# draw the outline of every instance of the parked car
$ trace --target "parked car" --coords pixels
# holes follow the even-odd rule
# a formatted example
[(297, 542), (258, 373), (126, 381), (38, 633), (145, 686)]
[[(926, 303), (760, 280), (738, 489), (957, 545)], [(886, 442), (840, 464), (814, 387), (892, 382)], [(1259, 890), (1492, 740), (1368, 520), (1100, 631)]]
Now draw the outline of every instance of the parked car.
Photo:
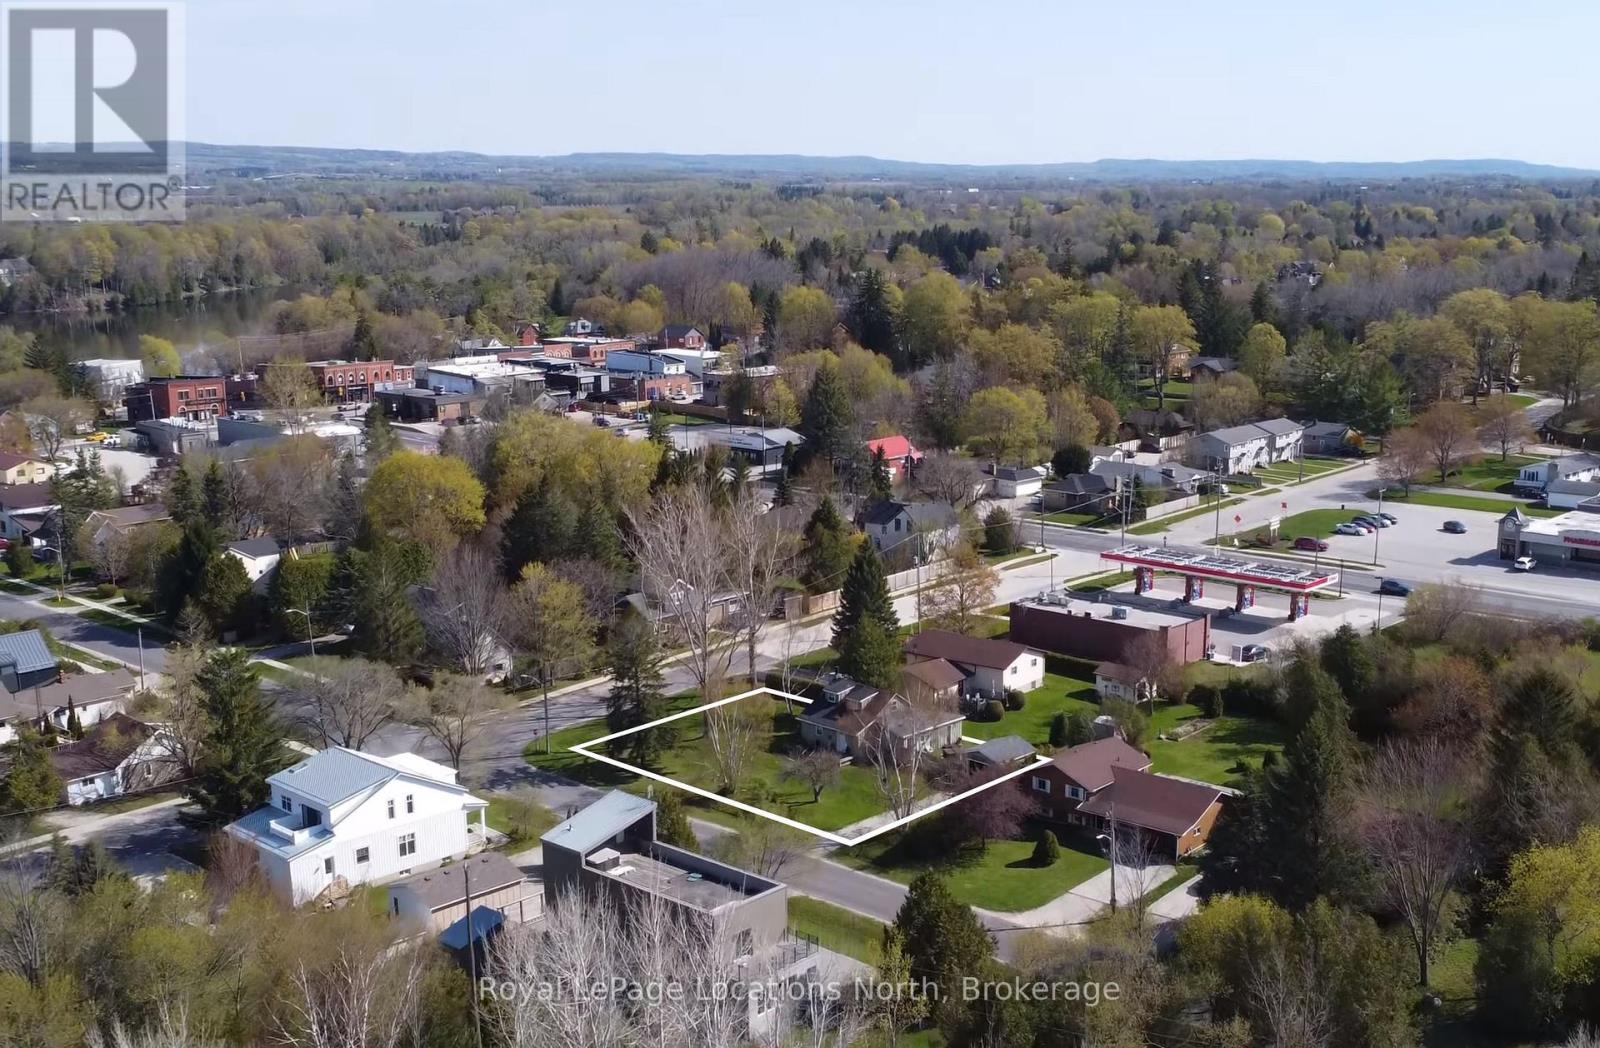
[(1376, 516), (1392, 525), (1398, 523), (1398, 518), (1390, 512), (1378, 512)]
[(1329, 544), (1325, 541), (1311, 536), (1304, 536), (1294, 540), (1293, 549), (1300, 550), (1322, 552), (1329, 550)]
[(1366, 521), (1360, 519), (1356, 519), (1349, 522), (1349, 526), (1356, 529), (1358, 533), (1365, 535), (1372, 534), (1375, 530), (1375, 526)]
[(1334, 530), (1335, 534), (1344, 535), (1363, 535), (1368, 533), (1368, 529), (1352, 522), (1338, 524)]
[(1379, 590), (1380, 594), (1396, 596), (1409, 596), (1413, 590), (1408, 584), (1392, 578), (1385, 578), (1380, 582)]
[(1530, 556), (1522, 556), (1515, 559), (1513, 563), (1513, 570), (1524, 572), (1534, 570), (1537, 563), (1534, 557)]
[(1258, 644), (1246, 644), (1241, 649), (1241, 662), (1255, 662), (1267, 657), (1269, 650), (1266, 646)]
[(1448, 533), (1455, 534), (1464, 534), (1468, 531), (1465, 524), (1458, 520), (1448, 520), (1443, 525), (1443, 530)]
[(1386, 528), (1391, 527), (1393, 522), (1382, 515), (1371, 515), (1366, 518), (1375, 528)]

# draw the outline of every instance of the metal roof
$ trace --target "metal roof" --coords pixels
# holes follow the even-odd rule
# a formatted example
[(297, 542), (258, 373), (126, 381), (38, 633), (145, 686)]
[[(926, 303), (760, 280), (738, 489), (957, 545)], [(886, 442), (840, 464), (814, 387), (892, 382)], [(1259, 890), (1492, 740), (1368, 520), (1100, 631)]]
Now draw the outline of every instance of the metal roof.
[(979, 759), (995, 765), (1005, 765), (1033, 757), (1036, 753), (1033, 745), (1020, 736), (1010, 735), (992, 739), (968, 751), (967, 755), (969, 759)]
[(301, 817), (297, 814), (290, 814), (268, 804), (232, 823), (227, 827), (228, 831), (257, 846), (285, 858), (291, 858), (315, 848), (332, 838), (332, 832), (326, 824), (312, 828), (298, 844), (273, 832), (270, 824), (275, 820), (284, 820), (294, 824)]
[(352, 750), (335, 747), (323, 751), (269, 777), (269, 784), (284, 787), (318, 804), (332, 806), (382, 783), (399, 774), (395, 769)]
[(265, 536), (257, 538), (237, 541), (228, 544), (226, 548), (230, 551), (247, 558), (258, 559), (263, 557), (279, 555), (281, 551), (277, 540), (269, 536)]
[(1198, 577), (1251, 584), (1295, 592), (1307, 592), (1327, 587), (1337, 581), (1338, 573), (1279, 561), (1250, 560), (1240, 557), (1226, 556), (1212, 551), (1167, 547), (1130, 545), (1100, 553), (1103, 559)]
[(49, 650), (40, 631), (34, 629), (0, 635), (0, 664), (13, 665), (17, 674), (26, 674), (57, 667), (59, 661)]
[(541, 840), (544, 845), (553, 845), (583, 854), (608, 841), (645, 816), (654, 812), (656, 806), (651, 800), (618, 790), (614, 790), (543, 835)]

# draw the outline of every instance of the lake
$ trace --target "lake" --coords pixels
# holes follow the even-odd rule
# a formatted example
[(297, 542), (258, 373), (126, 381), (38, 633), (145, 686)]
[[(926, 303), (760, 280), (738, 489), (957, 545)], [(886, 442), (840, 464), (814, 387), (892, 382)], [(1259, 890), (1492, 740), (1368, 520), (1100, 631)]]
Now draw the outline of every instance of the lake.
[(0, 316), (0, 323), (21, 332), (32, 332), (44, 346), (64, 346), (72, 359), (138, 357), (138, 337), (144, 333), (170, 340), (186, 358), (194, 349), (223, 342), (236, 336), (260, 333), (265, 312), (273, 302), (298, 297), (301, 287), (276, 287), (210, 295), (188, 300), (111, 313), (35, 313)]

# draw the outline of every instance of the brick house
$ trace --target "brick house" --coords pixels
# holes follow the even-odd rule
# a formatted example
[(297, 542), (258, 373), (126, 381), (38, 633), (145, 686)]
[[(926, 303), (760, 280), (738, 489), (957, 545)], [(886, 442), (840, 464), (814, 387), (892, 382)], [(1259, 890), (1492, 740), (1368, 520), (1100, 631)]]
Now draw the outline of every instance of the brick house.
[(1120, 832), (1136, 832), (1149, 841), (1151, 850), (1165, 858), (1177, 859), (1192, 853), (1205, 843), (1221, 809), (1223, 790), (1217, 786), (1150, 773), (1150, 758), (1115, 735), (1059, 751), (1049, 765), (1044, 765), (1023, 777), (1023, 787), (1047, 821), (1096, 833), (1104, 833), (1114, 820)]
[(129, 386), (124, 390), (123, 399), (130, 421), (134, 422), (177, 417), (192, 421), (201, 421), (228, 415), (224, 378), (220, 376), (179, 376), (168, 378), (155, 378)]
[(308, 363), (317, 385), (327, 400), (369, 402), (376, 388), (394, 385), (409, 386), (413, 380), (413, 368), (409, 365), (397, 365), (391, 360), (378, 360), (358, 362), (338, 360), (329, 360)]
[(680, 324), (669, 324), (664, 327), (662, 334), (663, 348), (678, 349), (699, 350), (706, 347), (706, 338), (694, 325)]

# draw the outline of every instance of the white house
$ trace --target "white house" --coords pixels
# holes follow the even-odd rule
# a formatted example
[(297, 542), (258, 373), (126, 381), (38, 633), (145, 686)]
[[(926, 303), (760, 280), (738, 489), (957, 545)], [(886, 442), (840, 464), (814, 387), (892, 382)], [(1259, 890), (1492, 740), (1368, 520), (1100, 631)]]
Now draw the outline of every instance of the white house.
[(1522, 467), (1513, 485), (1517, 493), (1525, 495), (1538, 495), (1546, 492), (1551, 485), (1559, 481), (1588, 482), (1600, 479), (1600, 461), (1590, 456), (1581, 454), (1555, 458)]
[(156, 787), (177, 777), (179, 766), (174, 756), (172, 736), (165, 728), (140, 721), (121, 713), (114, 713), (99, 720), (81, 739), (53, 747), (47, 752), (52, 766), (63, 783), (66, 803), (76, 806)]
[(1044, 686), (1045, 660), (1041, 653), (1014, 642), (970, 637), (947, 630), (925, 629), (907, 639), (904, 650), (913, 662), (935, 659), (946, 660), (965, 676), (964, 692), (997, 699), (1007, 691), (1028, 692)]
[(1048, 471), (1046, 467), (1017, 467), (995, 466), (992, 471), (992, 488), (996, 496), (1003, 498), (1027, 497), (1041, 493)]
[(860, 515), (858, 523), (876, 550), (885, 555), (919, 560), (925, 564), (959, 536), (959, 515), (948, 504), (941, 502), (903, 502), (890, 500), (873, 504)]
[(1258, 467), (1298, 459), (1301, 450), (1304, 426), (1288, 419), (1270, 419), (1216, 430), (1194, 436), (1189, 446), (1188, 457), (1196, 466), (1229, 474), (1244, 473)]
[(1100, 662), (1095, 669), (1095, 690), (1101, 699), (1117, 699), (1137, 704), (1144, 702), (1153, 697), (1148, 677), (1131, 667), (1113, 662)]
[[(343, 886), (382, 881), (467, 855), (485, 838), (487, 802), (475, 797), (457, 783), (455, 770), (411, 753), (383, 757), (334, 746), (269, 777), (270, 804), (226, 827), (229, 833), (255, 847), (262, 872), (277, 893), (295, 906), (312, 899), (337, 883)], [(468, 825), (473, 814), (479, 819), (476, 829)]]
[(226, 546), (226, 553), (240, 560), (254, 588), (262, 589), (281, 561), (282, 553), (277, 541), (268, 535), (258, 538), (233, 542)]
[(1563, 479), (1551, 482), (1545, 489), (1545, 503), (1551, 509), (1575, 509), (1587, 502), (1600, 497), (1600, 481)]
[(77, 362), (75, 369), (78, 375), (95, 390), (100, 400), (113, 404), (119, 403), (126, 388), (144, 381), (143, 362), (137, 359), (103, 358), (92, 358)]

